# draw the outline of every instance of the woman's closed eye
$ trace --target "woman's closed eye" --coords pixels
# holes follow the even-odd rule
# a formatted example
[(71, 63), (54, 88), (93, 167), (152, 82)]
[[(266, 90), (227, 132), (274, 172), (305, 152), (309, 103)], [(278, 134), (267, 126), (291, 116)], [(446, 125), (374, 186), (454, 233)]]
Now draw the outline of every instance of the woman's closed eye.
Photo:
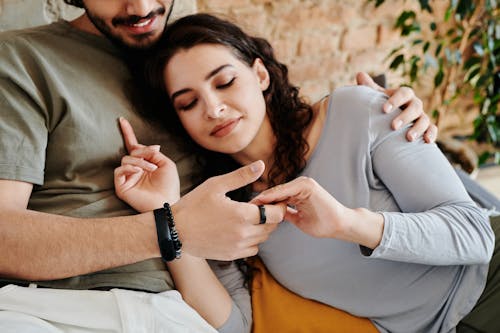
[[(188, 111), (194, 108), (198, 102), (198, 98), (194, 98), (193, 100), (184, 102), (176, 103), (175, 109), (179, 111)], [(219, 83), (215, 83), (215, 88), (218, 89), (225, 89), (231, 87), (234, 83), (237, 77), (233, 75), (233, 77), (225, 81), (219, 80), (223, 82)]]
[(193, 108), (196, 104), (198, 100), (198, 99), (194, 98), (191, 102), (189, 102), (186, 104), (181, 104), (175, 107), (178, 110), (183, 111), (187, 111)]
[(224, 89), (229, 87), (233, 84), (236, 79), (236, 77), (231, 78), (229, 81), (228, 81), (222, 84), (220, 84), (216, 85), (216, 88), (219, 89)]

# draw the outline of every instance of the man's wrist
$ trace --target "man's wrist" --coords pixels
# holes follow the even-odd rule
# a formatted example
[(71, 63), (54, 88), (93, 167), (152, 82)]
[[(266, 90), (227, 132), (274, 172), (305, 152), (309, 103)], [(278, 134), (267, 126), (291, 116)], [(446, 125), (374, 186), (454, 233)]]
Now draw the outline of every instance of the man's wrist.
[(155, 209), (153, 212), (154, 213), (158, 244), (160, 249), (161, 257), (165, 262), (180, 258), (182, 245), (177, 233), (173, 213), (168, 203), (165, 203), (162, 208)]

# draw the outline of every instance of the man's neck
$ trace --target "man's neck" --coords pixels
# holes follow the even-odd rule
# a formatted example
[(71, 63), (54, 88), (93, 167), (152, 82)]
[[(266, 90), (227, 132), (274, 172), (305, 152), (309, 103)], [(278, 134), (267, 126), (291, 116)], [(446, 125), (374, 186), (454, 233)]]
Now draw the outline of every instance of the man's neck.
[(88, 14), (83, 14), (83, 15), (68, 23), (74, 27), (85, 32), (96, 35), (102, 36), (102, 34), (95, 26), (91, 21), (87, 15)]

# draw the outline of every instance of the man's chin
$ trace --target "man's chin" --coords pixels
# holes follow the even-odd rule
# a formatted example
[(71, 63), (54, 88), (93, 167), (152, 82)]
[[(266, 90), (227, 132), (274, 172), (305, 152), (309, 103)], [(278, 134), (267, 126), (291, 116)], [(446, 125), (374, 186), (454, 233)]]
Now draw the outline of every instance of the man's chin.
[(149, 49), (150, 48), (154, 45), (155, 45), (158, 39), (159, 38), (153, 38), (155, 39), (150, 39), (139, 41), (122, 41), (123, 47), (130, 49), (141, 50)]
[(125, 38), (121, 37), (111, 36), (108, 35), (108, 38), (112, 40), (116, 44), (122, 48), (134, 50), (144, 50), (150, 48), (158, 42), (160, 36), (156, 34), (155, 35), (151, 34), (152, 35), (146, 35), (134, 37)]

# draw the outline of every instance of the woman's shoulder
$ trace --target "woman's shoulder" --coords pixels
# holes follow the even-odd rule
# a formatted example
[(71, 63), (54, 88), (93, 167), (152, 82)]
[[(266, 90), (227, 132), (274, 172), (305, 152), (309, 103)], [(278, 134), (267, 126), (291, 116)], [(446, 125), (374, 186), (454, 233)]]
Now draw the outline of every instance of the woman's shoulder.
[(335, 121), (338, 125), (351, 130), (354, 128), (360, 132), (365, 131), (369, 134), (370, 142), (377, 141), (388, 135), (392, 135), (400, 131), (393, 131), (391, 128), (391, 123), (393, 119), (399, 113), (396, 111), (388, 114), (384, 112), (382, 107), (389, 97), (381, 92), (366, 86), (356, 85), (354, 86), (346, 86), (335, 89), (331, 94), (329, 112), (333, 113)]
[(383, 93), (369, 87), (360, 85), (355, 85), (351, 86), (346, 86), (340, 87), (334, 90), (331, 95), (331, 105), (336, 111), (334, 112), (343, 112), (343, 111), (355, 114), (358, 114), (363, 117), (370, 116), (381, 113), (382, 107), (388, 97)]

